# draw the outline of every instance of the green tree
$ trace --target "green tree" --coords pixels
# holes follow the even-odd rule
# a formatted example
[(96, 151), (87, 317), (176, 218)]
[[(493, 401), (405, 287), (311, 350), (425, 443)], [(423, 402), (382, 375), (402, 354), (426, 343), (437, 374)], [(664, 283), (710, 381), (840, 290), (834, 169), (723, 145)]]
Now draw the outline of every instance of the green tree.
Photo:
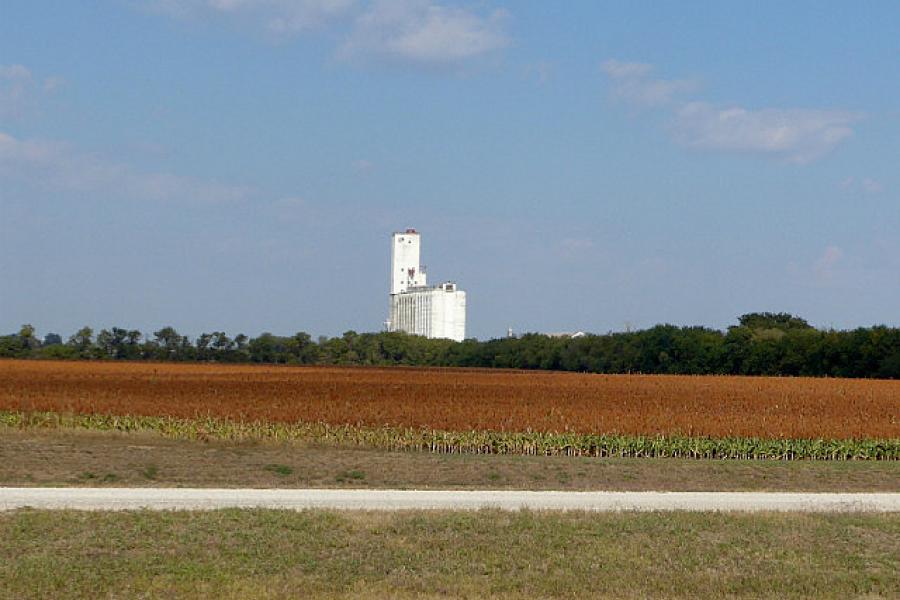
[(166, 326), (155, 332), (154, 331), (155, 344), (158, 349), (157, 358), (162, 359), (173, 360), (178, 359), (184, 348), (185, 344), (186, 338), (178, 333), (172, 326)]
[(62, 338), (59, 334), (55, 333), (47, 333), (44, 337), (42, 344), (43, 347), (47, 347), (57, 345), (61, 345), (63, 342)]
[(30, 323), (22, 325), (18, 334), (23, 348), (27, 351), (31, 351), (37, 349), (40, 345), (40, 341), (36, 338), (35, 329)]
[(248, 344), (249, 357), (252, 362), (263, 363), (282, 363), (287, 362), (288, 358), (286, 351), (286, 347), (285, 338), (273, 335), (272, 333), (264, 332), (257, 337), (250, 340)]
[(211, 358), (210, 347), (214, 337), (214, 334), (207, 333), (203, 333), (196, 339), (196, 352), (198, 360), (208, 360)]
[(318, 346), (312, 340), (310, 334), (301, 331), (297, 333), (285, 342), (285, 348), (290, 357), (291, 362), (295, 362), (301, 364), (315, 364), (319, 358)]
[(812, 328), (806, 320), (788, 313), (779, 313), (764, 312), (760, 313), (750, 313), (742, 315), (739, 319), (740, 326), (748, 328), (752, 330), (760, 330), (773, 329), (785, 331), (797, 329), (810, 329)]
[(91, 357), (93, 345), (93, 329), (85, 325), (69, 338), (68, 345), (76, 350), (76, 355), (82, 358), (87, 358)]

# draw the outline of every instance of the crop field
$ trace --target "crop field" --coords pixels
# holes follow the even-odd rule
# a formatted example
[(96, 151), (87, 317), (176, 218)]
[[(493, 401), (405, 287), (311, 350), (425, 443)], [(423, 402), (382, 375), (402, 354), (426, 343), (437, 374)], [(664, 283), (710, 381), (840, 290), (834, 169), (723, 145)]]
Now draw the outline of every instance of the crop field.
[(232, 429), (231, 437), (246, 437), (247, 431), (265, 429), (270, 436), (358, 439), (371, 445), (504, 453), (631, 455), (762, 458), (900, 458), (900, 381), (790, 378), (600, 375), (549, 372), (392, 368), (287, 367), (189, 364), (26, 361), (0, 361), (0, 406), (9, 425), (20, 424), (35, 414), (65, 415), (83, 425), (118, 429), (123, 422), (110, 417), (133, 417), (133, 428), (194, 428), (194, 436), (213, 426)]

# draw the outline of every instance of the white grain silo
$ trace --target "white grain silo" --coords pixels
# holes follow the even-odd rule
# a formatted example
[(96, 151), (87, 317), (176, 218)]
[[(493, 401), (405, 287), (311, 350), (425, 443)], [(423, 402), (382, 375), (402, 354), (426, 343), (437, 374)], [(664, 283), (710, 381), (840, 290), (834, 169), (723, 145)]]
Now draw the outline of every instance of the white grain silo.
[(461, 341), (465, 338), (466, 294), (452, 282), (446, 282), (436, 286), (427, 287), (426, 270), (420, 263), (420, 235), (415, 229), (392, 234), (391, 263), (390, 311), (387, 323), (388, 331), (401, 331), (430, 338), (444, 338)]

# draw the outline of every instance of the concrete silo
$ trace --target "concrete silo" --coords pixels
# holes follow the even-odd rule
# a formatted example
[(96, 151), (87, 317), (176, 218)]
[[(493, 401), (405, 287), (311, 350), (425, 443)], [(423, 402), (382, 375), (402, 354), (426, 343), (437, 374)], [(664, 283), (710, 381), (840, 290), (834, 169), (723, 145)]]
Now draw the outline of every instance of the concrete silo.
[(458, 289), (454, 282), (445, 282), (435, 286), (428, 286), (425, 268), (420, 263), (421, 236), (414, 228), (392, 234), (391, 242), (391, 266), (390, 309), (387, 327), (389, 331), (401, 331), (430, 338), (444, 338), (462, 341), (465, 337), (466, 293)]

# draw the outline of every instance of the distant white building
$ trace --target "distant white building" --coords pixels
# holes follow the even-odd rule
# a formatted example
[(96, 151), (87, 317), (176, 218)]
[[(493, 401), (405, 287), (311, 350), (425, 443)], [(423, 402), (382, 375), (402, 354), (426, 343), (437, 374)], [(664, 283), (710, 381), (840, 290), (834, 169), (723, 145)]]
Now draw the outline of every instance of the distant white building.
[(585, 337), (586, 333), (582, 331), (576, 331), (574, 332), (558, 332), (546, 333), (545, 335), (552, 338), (578, 338)]
[(420, 264), (420, 235), (414, 228), (392, 234), (391, 262), (390, 312), (386, 327), (390, 331), (401, 331), (430, 338), (444, 338), (461, 341), (465, 338), (466, 302), (466, 292), (457, 289), (455, 282), (446, 282), (436, 286), (427, 286), (425, 267)]

